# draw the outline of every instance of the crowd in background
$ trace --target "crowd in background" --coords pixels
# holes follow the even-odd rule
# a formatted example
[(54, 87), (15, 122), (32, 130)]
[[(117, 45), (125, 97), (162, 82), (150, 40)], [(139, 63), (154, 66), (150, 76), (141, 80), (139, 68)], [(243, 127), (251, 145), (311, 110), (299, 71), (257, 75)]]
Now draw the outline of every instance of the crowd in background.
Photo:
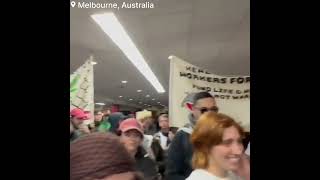
[(194, 95), (193, 100), (188, 119), (188, 123), (183, 127), (169, 127), (170, 120), (167, 112), (159, 113), (155, 118), (150, 111), (143, 110), (134, 114), (125, 115), (120, 112), (111, 113), (109, 109), (94, 112), (94, 123), (87, 124), (83, 121), (90, 119), (90, 113), (78, 108), (72, 109), (70, 113), (70, 180), (98, 180), (96, 179), (112, 180), (186, 180), (242, 179), (246, 180), (250, 179), (250, 153), (249, 134), (244, 132), (241, 126), (236, 123), (232, 118), (219, 112), (219, 106), (212, 95), (206, 92), (201, 92)]

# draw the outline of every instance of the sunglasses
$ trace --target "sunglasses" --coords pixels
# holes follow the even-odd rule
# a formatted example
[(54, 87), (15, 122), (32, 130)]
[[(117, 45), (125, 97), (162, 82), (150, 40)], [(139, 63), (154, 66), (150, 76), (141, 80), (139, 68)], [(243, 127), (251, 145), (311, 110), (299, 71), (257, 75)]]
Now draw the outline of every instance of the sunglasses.
[(201, 113), (202, 114), (209, 111), (216, 112), (218, 112), (219, 108), (218, 110), (218, 107), (207, 108), (203, 107), (204, 108), (196, 108), (199, 109), (199, 110)]

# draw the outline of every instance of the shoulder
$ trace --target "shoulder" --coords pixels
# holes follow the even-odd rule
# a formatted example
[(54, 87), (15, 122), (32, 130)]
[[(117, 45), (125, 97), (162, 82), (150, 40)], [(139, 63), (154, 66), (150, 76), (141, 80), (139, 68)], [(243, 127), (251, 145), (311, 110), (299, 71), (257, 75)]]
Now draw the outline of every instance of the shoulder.
[(179, 131), (179, 133), (178, 131), (170, 145), (170, 147), (175, 146), (179, 146), (176, 148), (181, 148), (185, 147), (186, 144), (189, 144), (189, 139), (190, 135), (187, 133), (183, 131)]
[(178, 129), (178, 133), (179, 132), (181, 131), (189, 134), (192, 134), (193, 130), (194, 129), (190, 126), (186, 126), (188, 125), (185, 126)]
[(190, 134), (182, 130), (181, 130), (177, 132), (175, 136), (176, 137), (178, 138), (189, 137)]
[(238, 176), (234, 173), (230, 171), (228, 173), (228, 178), (231, 180), (244, 180), (242, 178)]
[(208, 179), (214, 180), (218, 179), (214, 176), (210, 174), (204, 170), (200, 169), (197, 169), (193, 171), (192, 172), (188, 178), (185, 180), (193, 180)]

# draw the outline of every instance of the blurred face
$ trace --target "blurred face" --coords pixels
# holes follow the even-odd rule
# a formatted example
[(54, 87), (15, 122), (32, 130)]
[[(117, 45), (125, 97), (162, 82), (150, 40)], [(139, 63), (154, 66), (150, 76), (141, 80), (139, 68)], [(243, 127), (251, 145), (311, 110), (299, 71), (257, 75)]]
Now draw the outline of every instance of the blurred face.
[(211, 111), (218, 112), (218, 108), (216, 104), (216, 102), (214, 98), (209, 97), (207, 98), (199, 99), (193, 106), (192, 110), (192, 114), (193, 114), (196, 120), (198, 120), (202, 113), (203, 114), (204, 112)]
[(160, 116), (159, 119), (159, 127), (160, 127), (162, 132), (167, 132), (165, 133), (169, 132), (169, 119), (166, 117)]
[(146, 118), (146, 121), (145, 119), (143, 123), (142, 123), (144, 130), (150, 129), (149, 128), (151, 125), (153, 121), (152, 118)]
[(128, 152), (133, 152), (137, 151), (138, 148), (142, 141), (142, 136), (140, 132), (134, 129), (121, 133), (120, 140), (124, 145)]
[(112, 113), (111, 112), (108, 108), (108, 110), (104, 110), (102, 114), (106, 116), (108, 116)]
[(220, 169), (225, 170), (223, 171), (231, 170), (235, 170), (239, 167), (240, 163), (240, 159), (243, 154), (243, 147), (242, 140), (238, 131), (234, 126), (228, 128), (224, 131), (222, 139), (222, 143), (214, 146), (210, 149), (209, 156), (210, 161), (209, 166), (212, 165), (216, 166)]
[(78, 128), (83, 122), (83, 121), (75, 117), (74, 116), (71, 120), (74, 126), (74, 128)]
[(95, 119), (93, 119), (97, 122), (100, 122), (102, 120), (103, 114), (102, 112), (98, 112), (95, 116)]

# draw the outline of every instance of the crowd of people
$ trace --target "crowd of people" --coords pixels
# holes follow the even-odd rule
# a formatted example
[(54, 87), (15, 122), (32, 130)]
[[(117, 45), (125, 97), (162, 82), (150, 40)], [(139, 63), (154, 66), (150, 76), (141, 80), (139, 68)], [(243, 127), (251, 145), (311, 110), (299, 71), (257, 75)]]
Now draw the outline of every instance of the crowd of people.
[(160, 113), (155, 119), (150, 111), (142, 111), (129, 115), (125, 115), (120, 112), (111, 113), (110, 110), (100, 111), (96, 111), (94, 115), (94, 122), (88, 125), (83, 122), (90, 119), (90, 113), (78, 108), (73, 109), (70, 113), (70, 180), (184, 180), (216, 180), (220, 179), (241, 180), (250, 180), (250, 142), (247, 147), (248, 137), (240, 125), (231, 117), (225, 114), (219, 112), (219, 106), (216, 102), (214, 97), (208, 92), (199, 92), (193, 97), (187, 124), (182, 127), (170, 127), (168, 113)]

